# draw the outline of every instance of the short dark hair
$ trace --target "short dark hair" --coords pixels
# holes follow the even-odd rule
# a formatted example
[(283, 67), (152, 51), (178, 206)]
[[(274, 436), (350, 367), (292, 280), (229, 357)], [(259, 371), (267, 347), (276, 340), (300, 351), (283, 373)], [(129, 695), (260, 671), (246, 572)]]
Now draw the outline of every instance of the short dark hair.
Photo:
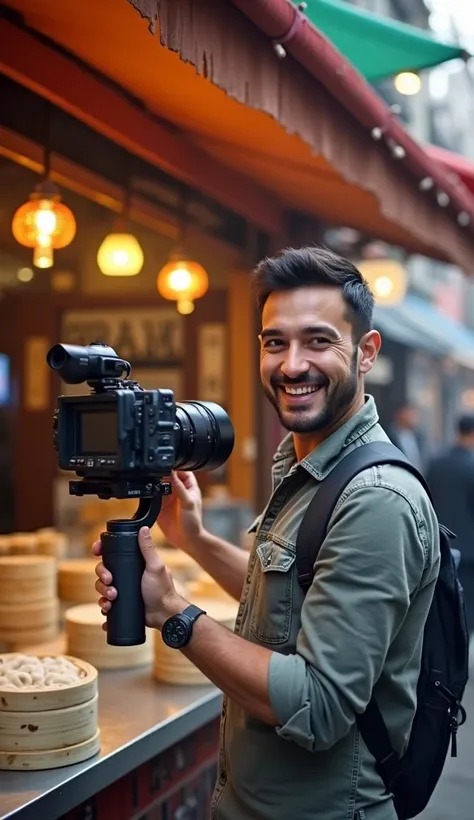
[(344, 300), (348, 308), (348, 318), (353, 328), (353, 338), (357, 341), (372, 328), (374, 304), (374, 296), (359, 270), (348, 260), (325, 248), (314, 246), (295, 248), (286, 248), (275, 256), (263, 259), (256, 268), (253, 274), (253, 282), (258, 308), (261, 313), (268, 298), (272, 292), (314, 286), (328, 286), (340, 289)]
[(464, 414), (459, 417), (457, 425), (458, 429), (458, 433), (463, 436), (470, 435), (474, 433), (474, 414)]

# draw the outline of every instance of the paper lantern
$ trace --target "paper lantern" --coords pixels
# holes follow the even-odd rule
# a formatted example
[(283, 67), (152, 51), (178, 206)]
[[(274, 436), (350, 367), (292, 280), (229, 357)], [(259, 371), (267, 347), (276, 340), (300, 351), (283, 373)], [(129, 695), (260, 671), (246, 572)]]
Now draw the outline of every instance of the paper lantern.
[(124, 232), (118, 232), (107, 235), (99, 249), (97, 257), (97, 263), (102, 274), (106, 276), (117, 277), (128, 277), (138, 275), (143, 267), (144, 261), (144, 255), (141, 247), (138, 241), (132, 234)]
[(16, 210), (12, 222), (12, 233), (18, 243), (29, 248), (35, 248), (39, 245), (56, 250), (68, 246), (72, 241), (76, 233), (76, 221), (72, 212), (61, 200), (60, 194), (52, 183), (46, 181), (40, 185), (30, 199)]
[(178, 312), (189, 315), (194, 309), (194, 301), (204, 295), (208, 289), (208, 275), (204, 268), (198, 263), (189, 259), (182, 253), (174, 253), (170, 260), (160, 271), (157, 278), (157, 290), (164, 299), (176, 301)]

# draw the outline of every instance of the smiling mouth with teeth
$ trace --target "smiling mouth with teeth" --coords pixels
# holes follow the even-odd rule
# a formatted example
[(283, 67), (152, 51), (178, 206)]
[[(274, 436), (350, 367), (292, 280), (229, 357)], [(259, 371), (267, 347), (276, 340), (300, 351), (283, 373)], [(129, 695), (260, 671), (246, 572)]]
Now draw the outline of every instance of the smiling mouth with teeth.
[(290, 395), (304, 395), (313, 393), (317, 392), (321, 389), (323, 385), (309, 385), (298, 387), (293, 387), (285, 385), (281, 385), (282, 390), (286, 393)]

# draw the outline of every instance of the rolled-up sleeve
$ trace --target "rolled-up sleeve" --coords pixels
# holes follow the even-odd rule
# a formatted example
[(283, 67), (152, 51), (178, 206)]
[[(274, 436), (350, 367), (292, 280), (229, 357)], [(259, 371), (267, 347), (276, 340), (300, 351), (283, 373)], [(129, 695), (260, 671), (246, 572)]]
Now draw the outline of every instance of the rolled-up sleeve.
[(269, 693), (272, 707), (280, 723), (276, 730), (280, 736), (313, 751), (328, 749), (348, 733), (355, 720), (355, 714), (364, 711), (370, 699), (373, 688), (382, 671), (389, 648), (405, 618), (412, 594), (420, 584), (424, 569), (423, 522), (415, 514), (408, 499), (393, 489), (382, 486), (364, 486), (353, 490), (335, 513), (317, 561), (315, 577), (304, 601), (301, 617), (302, 621), (295, 655), (272, 654), (269, 671)]

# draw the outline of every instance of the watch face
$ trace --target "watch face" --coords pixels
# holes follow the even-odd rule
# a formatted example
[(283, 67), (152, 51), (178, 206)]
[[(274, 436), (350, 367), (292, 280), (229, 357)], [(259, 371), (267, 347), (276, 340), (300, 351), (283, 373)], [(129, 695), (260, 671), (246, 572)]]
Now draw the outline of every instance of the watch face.
[(172, 647), (178, 648), (186, 644), (189, 636), (189, 632), (190, 628), (188, 619), (186, 619), (179, 615), (176, 615), (168, 619), (163, 626), (162, 637), (166, 644)]

